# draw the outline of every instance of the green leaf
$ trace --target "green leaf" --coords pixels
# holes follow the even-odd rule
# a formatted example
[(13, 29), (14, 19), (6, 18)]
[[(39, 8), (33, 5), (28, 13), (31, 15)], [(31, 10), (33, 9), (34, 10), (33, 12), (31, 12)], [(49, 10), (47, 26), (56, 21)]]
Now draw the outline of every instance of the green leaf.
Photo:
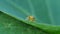
[[(42, 29), (47, 32), (51, 34), (59, 34), (60, 30), (59, 32), (60, 28), (60, 22), (59, 24), (60, 20), (60, 17), (59, 19), (60, 15), (60, 9), (59, 5), (60, 7), (60, 2), (57, 0), (0, 0), (0, 9), (2, 12), (7, 14), (13, 17), (18, 20), (22, 21), (27, 24), (31, 25), (40, 29)], [(28, 16), (32, 16), (31, 15), (35, 17), (36, 21), (35, 19), (35, 22), (30, 22), (26, 20), (27, 15)]]

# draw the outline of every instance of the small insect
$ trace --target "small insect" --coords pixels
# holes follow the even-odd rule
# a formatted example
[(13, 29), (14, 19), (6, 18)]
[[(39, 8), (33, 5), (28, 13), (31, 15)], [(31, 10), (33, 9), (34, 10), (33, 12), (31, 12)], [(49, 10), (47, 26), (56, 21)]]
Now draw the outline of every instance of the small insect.
[(28, 16), (27, 18), (28, 20), (33, 22), (34, 20), (35, 22), (35, 17), (31, 16)]

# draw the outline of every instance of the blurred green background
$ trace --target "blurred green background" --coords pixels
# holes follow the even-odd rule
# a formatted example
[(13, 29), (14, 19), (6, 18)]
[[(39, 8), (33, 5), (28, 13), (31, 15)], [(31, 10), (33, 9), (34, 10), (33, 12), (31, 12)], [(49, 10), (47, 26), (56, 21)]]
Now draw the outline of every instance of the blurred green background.
[[(0, 33), (4, 34), (41, 34), (39, 33), (44, 34), (60, 34), (59, 31), (60, 33), (60, 0), (0, 0), (0, 24), (1, 30), (0, 28), (1, 32)], [(27, 15), (28, 16), (32, 16), (31, 15), (35, 17), (36, 21), (33, 23), (26, 20)], [(29, 24), (29, 25), (28, 26), (28, 24)], [(26, 30), (28, 31), (25, 31)], [(40, 32), (40, 30), (41, 30), (41, 31)], [(22, 33), (22, 32), (23, 32), (24, 33)]]

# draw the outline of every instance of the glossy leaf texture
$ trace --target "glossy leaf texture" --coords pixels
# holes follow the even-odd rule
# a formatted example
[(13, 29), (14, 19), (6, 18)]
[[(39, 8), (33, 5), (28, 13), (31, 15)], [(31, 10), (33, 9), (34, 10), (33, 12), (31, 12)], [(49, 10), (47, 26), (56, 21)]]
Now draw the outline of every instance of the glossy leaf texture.
[[(36, 27), (41, 28), (46, 31), (51, 32), (53, 32), (58, 33), (59, 31), (60, 25), (59, 21), (60, 23), (60, 17), (59, 19), (60, 15), (60, 4), (59, 0), (0, 0), (0, 10), (5, 13), (11, 16), (17, 18), (15, 19), (21, 20), (28, 24), (32, 25)], [(26, 21), (26, 17), (28, 16), (32, 16), (31, 15), (35, 17), (36, 21), (36, 22), (33, 23), (31, 22), (28, 23), (28, 21)]]

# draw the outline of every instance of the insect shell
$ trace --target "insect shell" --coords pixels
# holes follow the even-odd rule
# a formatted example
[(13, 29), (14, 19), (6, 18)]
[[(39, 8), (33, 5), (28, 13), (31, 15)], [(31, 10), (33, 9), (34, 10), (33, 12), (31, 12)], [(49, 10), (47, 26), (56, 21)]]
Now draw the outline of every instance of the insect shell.
[(28, 16), (27, 18), (28, 20), (33, 22), (34, 20), (35, 22), (35, 18), (32, 16)]

